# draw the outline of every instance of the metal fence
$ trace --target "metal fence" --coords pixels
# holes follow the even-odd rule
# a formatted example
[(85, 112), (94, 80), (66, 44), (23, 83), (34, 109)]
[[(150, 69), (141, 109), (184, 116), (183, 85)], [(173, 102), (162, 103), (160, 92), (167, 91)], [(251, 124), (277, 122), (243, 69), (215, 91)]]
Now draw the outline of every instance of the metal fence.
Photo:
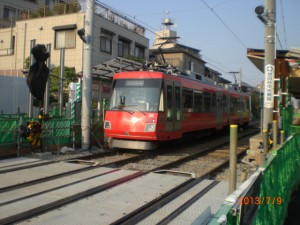
[[(279, 149), (271, 151), (272, 153), (266, 162), (245, 183), (241, 185), (241, 188), (237, 190), (231, 195), (227, 197), (224, 203), (212, 220), (210, 221), (209, 225), (224, 224), (242, 224), (265, 225), (271, 225), (275, 224), (279, 225), (283, 224), (287, 214), (288, 206), (292, 192), (295, 190), (300, 181), (300, 133), (295, 133), (288, 138), (288, 139)], [(248, 200), (243, 202), (243, 199)]]
[[(80, 121), (76, 121), (75, 119), (59, 118), (51, 118), (50, 120), (42, 122), (42, 150), (47, 150), (49, 146), (56, 144), (58, 151), (62, 145), (66, 145), (74, 147), (81, 143), (81, 132)], [(2, 115), (0, 118), (0, 151), (5, 149), (7, 147), (17, 147), (19, 156), (19, 151), (24, 144), (29, 145), (29, 141), (25, 138), (20, 137), (20, 125), (24, 125), (28, 122), (33, 121), (37, 121), (37, 118), (32, 119), (28, 118), (23, 115)], [(103, 136), (102, 121), (97, 118), (92, 118), (91, 134), (91, 138), (99, 144), (102, 140)]]

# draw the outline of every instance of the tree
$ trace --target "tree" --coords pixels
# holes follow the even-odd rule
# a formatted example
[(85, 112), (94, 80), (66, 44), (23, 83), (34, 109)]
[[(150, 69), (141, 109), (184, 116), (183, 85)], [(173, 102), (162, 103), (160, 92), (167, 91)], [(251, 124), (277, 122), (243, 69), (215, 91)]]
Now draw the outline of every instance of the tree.
[[(56, 67), (52, 69), (52, 70), (50, 78), (51, 78), (50, 95), (50, 104), (53, 103), (58, 103), (59, 95), (58, 91), (59, 91), (60, 71), (60, 67)], [(64, 88), (63, 99), (64, 103), (68, 101), (68, 91), (67, 91), (69, 83), (77, 80), (77, 76), (74, 67), (64, 67), (64, 71), (63, 90)]]

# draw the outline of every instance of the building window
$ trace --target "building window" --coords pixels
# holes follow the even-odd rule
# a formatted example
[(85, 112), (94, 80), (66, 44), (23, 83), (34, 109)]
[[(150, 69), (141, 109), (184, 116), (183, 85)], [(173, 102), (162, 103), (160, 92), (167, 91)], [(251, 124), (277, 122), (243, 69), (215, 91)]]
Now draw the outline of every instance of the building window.
[(75, 36), (76, 38), (75, 30), (56, 30), (55, 33), (55, 49), (66, 48), (75, 48)]
[(52, 28), (55, 32), (55, 44), (54, 48), (56, 49), (65, 48), (75, 48), (76, 46), (76, 41), (75, 43), (76, 37), (76, 24), (69, 24), (71, 25), (56, 26)]
[(136, 45), (135, 48), (135, 57), (141, 58), (145, 58), (145, 47), (140, 45)]
[(101, 31), (100, 38), (100, 50), (104, 52), (111, 53), (112, 53), (112, 46), (113, 34), (109, 32), (103, 31)]
[(118, 56), (121, 57), (128, 57), (130, 54), (130, 41), (120, 38), (118, 42)]
[(16, 10), (15, 8), (7, 7), (5, 5), (3, 13), (3, 19), (15, 18), (14, 17), (16, 16)]

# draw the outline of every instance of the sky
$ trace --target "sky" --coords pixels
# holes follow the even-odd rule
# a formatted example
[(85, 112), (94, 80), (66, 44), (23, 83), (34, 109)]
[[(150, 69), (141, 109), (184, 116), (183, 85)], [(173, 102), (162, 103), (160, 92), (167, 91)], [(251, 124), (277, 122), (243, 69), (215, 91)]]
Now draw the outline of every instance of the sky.
[[(264, 31), (265, 25), (256, 17), (255, 8), (260, 5), (265, 5), (265, 0), (147, 0), (98, 0), (101, 2), (120, 12), (124, 13), (129, 18), (146, 28), (146, 32), (145, 36), (149, 39), (149, 47), (153, 46), (154, 32), (163, 29), (162, 22), (165, 17), (171, 18), (174, 22), (173, 29), (177, 31), (178, 43), (194, 48), (199, 49), (202, 56), (207, 66), (222, 73), (222, 77), (233, 82), (234, 80), (232, 72), (241, 72), (242, 81), (254, 86), (262, 82), (264, 78), (264, 74), (255, 67), (247, 57), (247, 48), (264, 49)], [(300, 48), (300, 0), (276, 0), (276, 26), (277, 38), (276, 45), (278, 50), (288, 50), (292, 48)]]

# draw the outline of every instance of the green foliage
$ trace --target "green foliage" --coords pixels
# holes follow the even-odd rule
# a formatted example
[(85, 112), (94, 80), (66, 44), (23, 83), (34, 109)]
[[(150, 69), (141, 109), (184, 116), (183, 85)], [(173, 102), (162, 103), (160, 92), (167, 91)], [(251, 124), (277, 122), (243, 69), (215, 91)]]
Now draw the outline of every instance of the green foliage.
[(81, 5), (77, 2), (72, 2), (68, 4), (67, 9), (67, 13), (72, 13), (79, 12), (81, 9)]
[(38, 15), (36, 11), (30, 11), (29, 13), (29, 17), (30, 19), (34, 18), (38, 18)]
[(143, 63), (144, 63), (145, 60), (142, 58), (141, 58), (134, 56), (128, 56), (125, 58), (136, 62)]
[(25, 59), (24, 68), (25, 69), (29, 69), (30, 67), (30, 57), (28, 57)]
[[(60, 73), (60, 67), (56, 67), (52, 69), (51, 73), (51, 77), (50, 96), (50, 104), (56, 102), (58, 102), (59, 96), (59, 92), (58, 94), (59, 89), (59, 85), (60, 77), (59, 79)], [(64, 93), (63, 95), (64, 103), (68, 101), (68, 91), (67, 91), (69, 83), (76, 81), (77, 77), (76, 73), (75, 72), (75, 68), (73, 67), (64, 67), (64, 78), (63, 83)]]
[(52, 14), (52, 13), (49, 8), (50, 7), (40, 7), (37, 11), (38, 17), (42, 17), (51, 16)]
[(66, 4), (55, 4), (53, 8), (53, 10), (56, 14), (60, 15), (65, 14), (66, 6)]

